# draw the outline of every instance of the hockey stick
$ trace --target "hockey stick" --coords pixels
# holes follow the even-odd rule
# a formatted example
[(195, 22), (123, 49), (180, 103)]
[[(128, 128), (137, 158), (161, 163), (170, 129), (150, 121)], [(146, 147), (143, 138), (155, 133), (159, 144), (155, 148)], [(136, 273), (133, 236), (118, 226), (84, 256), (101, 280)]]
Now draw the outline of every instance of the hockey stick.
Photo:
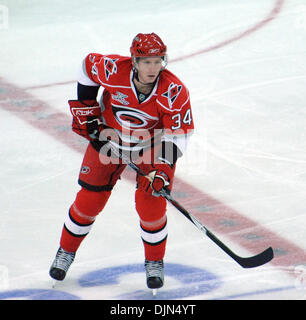
[(225, 252), (239, 264), (244, 268), (250, 268), (257, 267), (266, 263), (273, 259), (274, 254), (273, 253), (273, 249), (270, 247), (258, 254), (254, 256), (248, 257), (241, 257), (236, 254), (219, 239), (206, 227), (190, 213), (184, 208), (174, 199), (163, 190), (160, 194), (164, 197), (176, 208), (187, 218), (201, 231), (204, 233), (214, 242)]
[[(260, 266), (272, 260), (274, 256), (272, 247), (268, 248), (262, 252), (254, 256), (246, 257), (241, 257), (236, 254), (219, 239), (206, 227), (190, 213), (169, 194), (167, 192), (164, 188), (160, 193), (161, 197), (162, 196), (168, 201), (177, 209), (188, 219), (201, 231), (204, 233), (217, 245), (241, 266), (244, 268), (252, 268)], [(146, 176), (150, 180), (152, 179), (146, 175), (142, 170), (127, 157), (125, 156), (110, 142), (109, 144), (112, 150), (116, 156), (120, 158), (124, 162), (135, 171), (142, 176)]]

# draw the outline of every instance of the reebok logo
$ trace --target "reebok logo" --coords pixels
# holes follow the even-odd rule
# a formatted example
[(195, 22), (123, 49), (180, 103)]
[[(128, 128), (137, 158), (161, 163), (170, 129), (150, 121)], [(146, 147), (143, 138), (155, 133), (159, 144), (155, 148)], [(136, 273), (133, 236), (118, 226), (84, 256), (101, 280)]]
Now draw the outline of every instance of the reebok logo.
[(92, 109), (80, 110), (82, 109), (78, 109), (75, 111), (75, 115), (78, 116), (94, 116), (94, 110)]

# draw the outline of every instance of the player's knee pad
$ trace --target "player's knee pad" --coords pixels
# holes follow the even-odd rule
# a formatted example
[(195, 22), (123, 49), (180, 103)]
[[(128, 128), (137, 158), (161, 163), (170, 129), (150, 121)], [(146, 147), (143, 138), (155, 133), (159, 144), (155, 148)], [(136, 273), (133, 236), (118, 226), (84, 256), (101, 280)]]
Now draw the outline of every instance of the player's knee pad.
[[(166, 204), (167, 206), (166, 200), (162, 197), (155, 197), (143, 191), (137, 189), (135, 194), (135, 198), (136, 210), (140, 218), (143, 225), (147, 224), (148, 229), (153, 229), (157, 228), (165, 223), (166, 219), (165, 212), (166, 214)], [(150, 226), (151, 223), (151, 228)]]
[(60, 243), (61, 247), (65, 250), (71, 252), (75, 252), (85, 237), (90, 231), (97, 215), (101, 212), (105, 205), (111, 193), (110, 191), (106, 191), (96, 192), (87, 190), (83, 188), (77, 193), (76, 198), (74, 202), (71, 206), (69, 212), (66, 217), (63, 228)]
[(96, 216), (102, 211), (108, 200), (111, 194), (111, 191), (104, 191), (98, 192), (90, 191), (84, 188), (82, 188), (77, 194), (76, 198), (74, 202), (70, 208), (70, 215), (76, 220), (81, 223), (91, 222), (94, 221)]

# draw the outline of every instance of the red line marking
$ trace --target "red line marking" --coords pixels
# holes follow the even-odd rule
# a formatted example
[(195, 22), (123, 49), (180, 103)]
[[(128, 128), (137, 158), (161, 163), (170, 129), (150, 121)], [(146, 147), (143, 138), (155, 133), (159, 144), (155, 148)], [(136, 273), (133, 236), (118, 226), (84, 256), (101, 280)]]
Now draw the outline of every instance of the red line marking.
[[(230, 44), (243, 38), (247, 36), (260, 29), (268, 23), (272, 21), (280, 12), (285, 0), (277, 0), (272, 9), (264, 19), (257, 23), (253, 26), (242, 32), (230, 38), (223, 41), (212, 46), (207, 47), (201, 50), (194, 52), (193, 53), (169, 60), (169, 63), (173, 63), (197, 56), (220, 48)], [(71, 81), (60, 82), (35, 86), (31, 86), (23, 89), (28, 90), (42, 88), (53, 86), (61, 85), (65, 85), (75, 83), (75, 80), (69, 80)]]
[(175, 62), (183, 60), (205, 53), (218, 49), (232, 43), (245, 37), (260, 29), (275, 18), (279, 13), (285, 1), (286, 0), (277, 0), (272, 9), (266, 17), (262, 20), (246, 30), (232, 37), (221, 42), (190, 54), (179, 57), (172, 60), (171, 61), (171, 62)]
[[(294, 266), (306, 263), (306, 253), (304, 249), (261, 226), (256, 222), (222, 203), (209, 195), (176, 177), (173, 193), (181, 204), (216, 234), (222, 234), (254, 254), (268, 246), (272, 246), (275, 251), (275, 258), (269, 263), (286, 268), (290, 275)], [(67, 115), (60, 112), (50, 106), (45, 102), (38, 99), (14, 85), (7, 82), (0, 78), (0, 107), (16, 116), (35, 128), (41, 130), (70, 148), (78, 152), (82, 153), (86, 150), (87, 143), (84, 138), (79, 137), (71, 131), (71, 118)], [(274, 8), (267, 18), (243, 34), (247, 35), (261, 27), (273, 19), (280, 10), (284, 0), (277, 0)], [(130, 180), (135, 179), (135, 174), (127, 170), (124, 177)], [(232, 42), (241, 38), (242, 34), (240, 36), (233, 37), (231, 41)], [(207, 52), (208, 48), (192, 55)]]
[(23, 89), (25, 90), (31, 90), (35, 89), (46, 88), (55, 86), (66, 85), (74, 83), (76, 83), (76, 80), (68, 80), (70, 81), (57, 82), (45, 84), (40, 85), (36, 86), (30, 86)]

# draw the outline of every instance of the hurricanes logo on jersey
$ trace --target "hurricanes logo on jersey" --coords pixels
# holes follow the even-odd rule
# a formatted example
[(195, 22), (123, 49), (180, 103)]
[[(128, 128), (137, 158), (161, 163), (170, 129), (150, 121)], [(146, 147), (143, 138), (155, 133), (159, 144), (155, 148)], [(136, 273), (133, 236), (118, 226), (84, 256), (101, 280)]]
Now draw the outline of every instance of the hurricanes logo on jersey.
[(105, 57), (104, 60), (104, 65), (106, 80), (109, 80), (109, 77), (112, 75), (117, 73), (117, 68), (116, 61), (119, 59), (113, 59)]
[(172, 106), (175, 100), (176, 100), (180, 93), (182, 88), (182, 85), (178, 85), (173, 83), (172, 82), (169, 86), (167, 91), (162, 94), (162, 96), (167, 98), (168, 99), (169, 107), (172, 108)]
[(116, 120), (122, 127), (129, 129), (139, 129), (143, 128), (146, 129), (150, 129), (154, 127), (157, 123), (159, 119), (159, 118), (150, 115), (142, 111), (132, 108), (113, 105), (112, 106), (112, 110)]

